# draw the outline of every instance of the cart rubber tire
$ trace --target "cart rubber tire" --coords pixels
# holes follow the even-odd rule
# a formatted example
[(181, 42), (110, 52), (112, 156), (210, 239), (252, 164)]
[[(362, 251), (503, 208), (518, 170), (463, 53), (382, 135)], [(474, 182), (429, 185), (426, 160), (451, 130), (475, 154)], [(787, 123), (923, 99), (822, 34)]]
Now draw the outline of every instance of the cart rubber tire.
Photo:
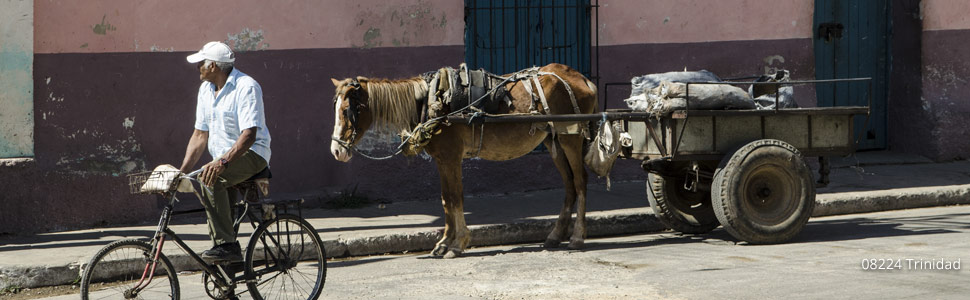
[(752, 142), (740, 148), (729, 157), (725, 157), (716, 171), (711, 192), (714, 212), (726, 231), (736, 238), (754, 244), (773, 244), (788, 241), (800, 232), (812, 214), (815, 204), (815, 188), (811, 172), (797, 149), (786, 142), (772, 139), (765, 139)]
[(697, 234), (708, 233), (719, 226), (718, 220), (713, 210), (710, 193), (704, 192), (690, 192), (683, 188), (682, 182), (656, 174), (648, 173), (646, 188), (648, 202), (658, 219), (666, 226), (676, 231), (688, 234)]

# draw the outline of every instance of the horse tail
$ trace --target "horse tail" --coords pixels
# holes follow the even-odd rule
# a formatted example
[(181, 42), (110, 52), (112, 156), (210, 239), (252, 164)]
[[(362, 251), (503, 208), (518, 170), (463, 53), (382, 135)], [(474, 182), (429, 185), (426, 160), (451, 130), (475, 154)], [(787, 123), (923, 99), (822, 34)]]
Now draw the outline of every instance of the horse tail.
[(598, 112), (599, 107), (598, 98), (598, 89), (597, 89), (595, 84), (587, 78), (583, 78), (587, 86), (591, 91), (593, 96), (594, 108), (593, 113)]

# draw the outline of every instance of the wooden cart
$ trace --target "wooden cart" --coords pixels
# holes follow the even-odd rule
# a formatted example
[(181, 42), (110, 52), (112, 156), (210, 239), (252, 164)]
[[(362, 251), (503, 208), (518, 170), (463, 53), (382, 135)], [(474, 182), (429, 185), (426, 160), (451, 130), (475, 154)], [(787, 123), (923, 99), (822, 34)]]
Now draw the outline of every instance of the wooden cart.
[[(647, 193), (650, 204), (659, 219), (674, 230), (686, 233), (705, 233), (721, 225), (735, 238), (752, 243), (780, 243), (790, 239), (800, 232), (814, 210), (816, 183), (804, 157), (819, 157), (819, 186), (828, 184), (828, 156), (852, 154), (855, 150), (854, 116), (869, 114), (868, 106), (828, 107), (761, 110), (693, 110), (675, 111), (669, 117), (635, 120), (628, 118), (622, 120), (625, 130), (633, 136), (634, 145), (622, 153), (623, 158), (643, 160), (642, 168), (648, 172)], [(802, 81), (790, 84), (811, 84), (870, 80), (866, 78), (853, 79)]]
[[(815, 186), (828, 184), (828, 156), (852, 154), (855, 150), (854, 130), (855, 116), (868, 115), (869, 106), (798, 108), (778, 108), (777, 102), (773, 110), (679, 110), (665, 116), (654, 116), (645, 112), (614, 110), (598, 114), (530, 116), (516, 115), (479, 117), (457, 116), (448, 118), (453, 121), (498, 123), (511, 122), (565, 122), (607, 120), (622, 122), (624, 130), (633, 136), (633, 145), (622, 150), (620, 158), (642, 160), (641, 167), (649, 173), (646, 185), (648, 201), (659, 219), (670, 228), (685, 233), (706, 233), (721, 225), (736, 239), (758, 244), (780, 243), (789, 240), (801, 231), (815, 208)], [(799, 81), (779, 83), (785, 85), (854, 82), (868, 83), (870, 78)], [(819, 157), (820, 175), (817, 184), (805, 157)], [(687, 83), (688, 95), (691, 84), (769, 84), (777, 87), (778, 83), (725, 82)]]

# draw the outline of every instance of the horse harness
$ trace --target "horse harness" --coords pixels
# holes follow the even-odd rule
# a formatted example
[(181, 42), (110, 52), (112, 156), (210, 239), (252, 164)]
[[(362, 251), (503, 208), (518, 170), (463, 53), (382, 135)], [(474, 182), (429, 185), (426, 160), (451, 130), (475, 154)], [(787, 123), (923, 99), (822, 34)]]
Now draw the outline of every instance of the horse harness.
[[(421, 111), (420, 123), (408, 133), (402, 134), (402, 142), (395, 153), (382, 157), (373, 157), (361, 152), (350, 144), (357, 138), (357, 115), (365, 103), (355, 103), (357, 97), (344, 97), (348, 101), (352, 101), (342, 113), (350, 121), (352, 128), (350, 142), (346, 142), (335, 136), (331, 138), (342, 146), (370, 159), (381, 160), (390, 158), (399, 153), (411, 156), (417, 155), (436, 133), (440, 132), (439, 126), (449, 116), (471, 112), (473, 116), (469, 121), (470, 125), (476, 117), (486, 116), (499, 112), (503, 104), (507, 107), (512, 107), (512, 99), (505, 84), (524, 81), (523, 86), (532, 98), (529, 114), (552, 114), (539, 77), (550, 75), (562, 82), (569, 96), (575, 113), (582, 114), (570, 85), (556, 73), (540, 71), (538, 66), (524, 69), (505, 77), (490, 73), (481, 69), (470, 71), (463, 62), (458, 69), (446, 67), (422, 75), (429, 88), (428, 97), (419, 104)], [(348, 85), (358, 91), (361, 85), (357, 79), (352, 79)], [(548, 122), (546, 129), (555, 136), (557, 131), (553, 122)], [(484, 123), (482, 123), (478, 150), (480, 154), (483, 141)], [(580, 130), (581, 134), (588, 135), (588, 131)], [(334, 95), (335, 106), (338, 95)]]
[[(581, 113), (575, 96), (568, 83), (555, 73), (539, 71), (539, 67), (524, 69), (505, 77), (489, 73), (481, 69), (471, 70), (463, 63), (456, 69), (448, 67), (422, 74), (429, 87), (428, 97), (421, 104), (421, 123), (402, 138), (405, 142), (398, 148), (403, 150), (406, 156), (418, 155), (434, 135), (440, 132), (439, 125), (445, 117), (460, 114), (470, 113), (469, 126), (479, 117), (493, 115), (501, 112), (501, 106), (512, 107), (512, 98), (506, 86), (507, 83), (517, 83), (524, 80), (524, 87), (531, 97), (530, 114), (543, 114), (539, 109), (539, 105), (546, 115), (551, 113), (539, 76), (552, 75), (562, 82), (569, 96), (575, 113)], [(548, 122), (548, 126), (543, 126), (555, 137), (557, 131), (571, 131), (569, 130), (557, 130), (558, 126), (552, 122)], [(484, 122), (480, 122), (478, 151), (480, 155), (484, 134)], [(577, 133), (587, 134), (589, 133), (576, 127), (571, 129)], [(531, 89), (534, 83), (537, 90)]]
[[(568, 93), (575, 113), (581, 114), (576, 98), (567, 82), (555, 73), (539, 71), (539, 67), (524, 69), (512, 74), (508, 77), (504, 77), (487, 72), (482, 69), (469, 70), (463, 62), (458, 69), (446, 67), (424, 76), (429, 88), (428, 101), (421, 113), (427, 112), (429, 118), (470, 112), (475, 113), (495, 114), (499, 112), (501, 103), (511, 108), (512, 99), (505, 85), (509, 83), (516, 83), (520, 81), (525, 81), (524, 87), (532, 98), (530, 114), (540, 114), (537, 107), (540, 103), (545, 114), (551, 114), (539, 77), (547, 75), (554, 76), (562, 82)], [(531, 88), (534, 83), (536, 91)]]

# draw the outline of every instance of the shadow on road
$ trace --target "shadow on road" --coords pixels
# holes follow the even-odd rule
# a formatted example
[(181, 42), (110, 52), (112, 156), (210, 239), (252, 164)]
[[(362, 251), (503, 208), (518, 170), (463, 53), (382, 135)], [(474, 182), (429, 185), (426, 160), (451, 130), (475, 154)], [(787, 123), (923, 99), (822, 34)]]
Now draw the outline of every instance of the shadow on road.
[[(813, 220), (808, 223), (800, 234), (784, 244), (843, 241), (889, 237), (953, 233), (970, 230), (970, 224), (956, 220), (965, 219), (970, 213), (960, 213), (929, 216), (881, 218), (859, 218), (828, 220)], [(595, 239), (587, 241), (584, 251), (595, 251), (599, 250), (633, 248), (678, 244), (697, 243), (755, 246), (739, 241), (729, 234), (721, 227), (709, 233), (696, 235), (671, 232), (645, 235), (645, 240), (630, 242), (600, 242)], [(564, 244), (559, 248), (545, 248), (538, 244), (533, 244), (506, 250), (474, 251), (466, 252), (463, 256), (467, 257), (490, 256), (506, 253), (514, 253), (552, 251), (572, 251), (566, 249)]]
[(885, 218), (858, 218), (831, 220), (810, 221), (801, 233), (788, 243), (799, 243), (822, 242), (854, 240), (872, 238), (952, 233), (970, 229), (970, 224), (954, 221), (970, 215), (965, 213), (959, 214), (948, 214), (932, 216)]
[(353, 267), (354, 266), (383, 261), (399, 258), (399, 256), (384, 256), (386, 257), (381, 257), (361, 259), (328, 259), (327, 263), (327, 267), (330, 268)]
[[(44, 234), (32, 236), (28, 239), (24, 240), (17, 240), (18, 245), (0, 246), (0, 252), (36, 249), (44, 249), (98, 245), (106, 245), (111, 242), (125, 238), (138, 238), (147, 240), (155, 233), (154, 230), (141, 230), (121, 229), (115, 230), (108, 229), (95, 232), (69, 233)], [(186, 241), (193, 240), (208, 240), (209, 236), (200, 234), (179, 234), (179, 237)]]

